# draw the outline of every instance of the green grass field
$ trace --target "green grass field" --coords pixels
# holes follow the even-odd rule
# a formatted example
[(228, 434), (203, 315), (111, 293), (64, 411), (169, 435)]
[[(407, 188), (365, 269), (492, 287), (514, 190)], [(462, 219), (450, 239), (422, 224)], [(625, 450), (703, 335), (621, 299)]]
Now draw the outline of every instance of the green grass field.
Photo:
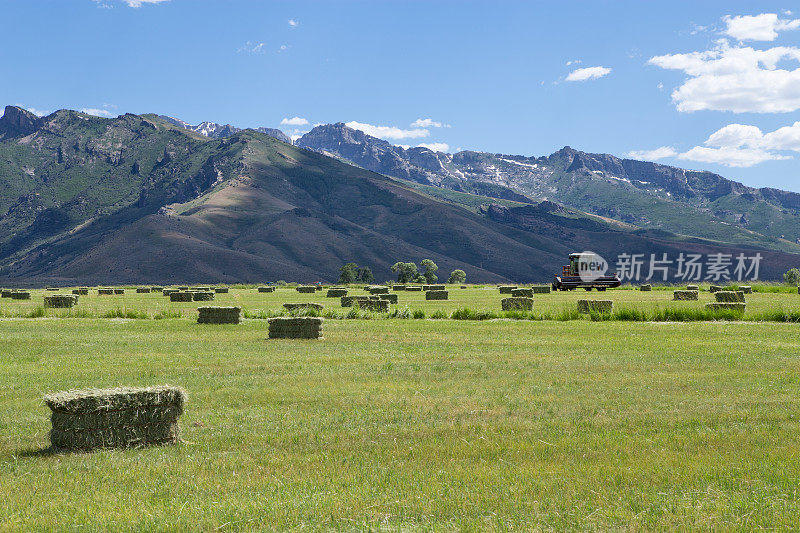
[[(112, 318), (1, 318), (0, 427), (0, 531), (41, 530), (151, 530), (358, 529), (515, 530), (546, 529), (796, 529), (800, 527), (800, 352), (800, 325), (762, 322), (625, 322), (498, 320), (326, 320), (324, 341), (267, 340), (266, 320), (246, 320), (239, 326), (196, 325), (194, 308), (205, 303), (171, 304), (162, 295), (83, 296), (78, 307), (104, 313), (120, 306), (152, 313), (181, 310), (185, 317), (150, 321)], [(46, 392), (90, 387), (141, 386), (167, 383), (185, 387), (191, 396), (181, 421), (183, 442), (177, 446), (67, 454), (48, 451), (49, 411), (41, 399)], [(432, 310), (462, 307), (500, 309), (497, 288), (451, 289), (452, 302), (424, 302), (424, 296), (400, 293), (401, 304)], [(217, 297), (214, 305), (239, 304), (250, 310), (277, 310), (284, 301), (326, 300), (285, 288), (272, 295), (245, 288)], [(669, 302), (671, 291), (616, 291), (599, 296), (637, 306), (700, 305), (704, 302)], [(787, 293), (748, 295), (748, 307), (798, 309), (800, 295)], [(536, 296), (535, 308), (573, 306), (576, 299), (600, 295), (582, 292)], [(31, 302), (1, 302), (4, 315), (41, 305), (41, 290)]]

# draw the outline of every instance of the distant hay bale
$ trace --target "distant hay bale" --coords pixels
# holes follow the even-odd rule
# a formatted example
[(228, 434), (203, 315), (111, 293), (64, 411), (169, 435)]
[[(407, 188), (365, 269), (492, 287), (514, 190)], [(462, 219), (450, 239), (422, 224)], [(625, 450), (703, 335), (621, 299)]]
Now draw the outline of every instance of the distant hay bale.
[(354, 303), (361, 300), (368, 301), (370, 297), (364, 296), (342, 296), (341, 299), (341, 307), (350, 307), (354, 305)]
[(753, 290), (752, 291), (752, 286), (739, 286), (739, 291), (740, 291), (745, 294), (752, 294)]
[(384, 300), (389, 302), (391, 304), (395, 304), (395, 306), (398, 302), (398, 295), (396, 294), (379, 294), (378, 296), (380, 300)]
[(144, 294), (151, 293), (152, 291), (150, 287), (140, 287), (136, 288), (136, 293), (139, 294)]
[(114, 294), (117, 295), (121, 295), (125, 293), (125, 290), (121, 288), (115, 288), (114, 290)]
[(217, 307), (208, 306), (204, 307), (199, 307), (198, 310), (199, 314), (197, 323), (201, 324), (239, 324), (241, 321), (241, 307)]
[(746, 309), (746, 304), (738, 302), (718, 302), (714, 303), (707, 303), (705, 306), (706, 309), (711, 311), (730, 310), (735, 311), (740, 313), (744, 313)]
[(152, 292), (161, 292), (165, 289), (163, 287), (159, 286), (155, 286), (151, 287), (151, 289)]
[(389, 301), (384, 299), (374, 298), (370, 298), (365, 300), (362, 299), (356, 300), (356, 303), (360, 309), (366, 310), (374, 312), (388, 312), (389, 308)]
[(547, 294), (551, 293), (551, 286), (549, 285), (537, 285), (530, 287), (534, 294)]
[(215, 293), (210, 291), (189, 291), (192, 295), (192, 301), (213, 301), (215, 298)]
[(345, 288), (331, 288), (327, 290), (326, 295), (327, 298), (331, 298), (338, 297), (347, 296), (349, 290)]
[(397, 284), (392, 286), (392, 291), (405, 291), (406, 289), (406, 285)]
[(744, 303), (745, 299), (744, 292), (740, 291), (719, 291), (715, 293), (715, 298), (717, 302), (728, 303)]
[(275, 287), (273, 286), (260, 286), (262, 287), (258, 287), (257, 291), (260, 293), (270, 293), (275, 292)]
[(698, 300), (699, 295), (698, 291), (680, 290), (675, 290), (673, 293), (673, 301), (694, 301)]
[(11, 297), (12, 299), (17, 300), (30, 300), (31, 298), (31, 293), (28, 291), (13, 291)]
[(317, 291), (321, 291), (323, 290), (323, 286), (321, 285), (317, 285), (315, 286), (316, 290)]
[(697, 285), (687, 285), (686, 290), (691, 291), (699, 291), (699, 286)]
[(449, 294), (447, 290), (430, 290), (425, 292), (426, 300), (449, 300)]
[(51, 446), (56, 449), (85, 451), (100, 448), (115, 448), (154, 445), (173, 444), (179, 441), (178, 420), (183, 411), (187, 396), (182, 388), (168, 386), (144, 388), (125, 388), (60, 392), (46, 395), (44, 401), (51, 410), (52, 428), (50, 434)]
[(214, 292), (218, 294), (224, 294), (229, 293), (229, 288), (225, 287), (216, 287), (215, 289), (214, 287)]
[(169, 296), (174, 293), (181, 292), (176, 289), (168, 288), (166, 288), (162, 290), (162, 295), (165, 296)]
[(532, 298), (534, 293), (532, 288), (514, 288), (511, 293), (512, 297), (527, 298)]
[(89, 288), (83, 287), (75, 289), (73, 289), (72, 292), (73, 295), (88, 295), (89, 293)]
[(577, 308), (579, 313), (587, 314), (593, 312), (608, 314), (612, 313), (613, 309), (613, 301), (609, 300), (584, 300), (577, 300)]
[(2, 289), (2, 291), (0, 291), (0, 297), (5, 298), (11, 298), (12, 296), (13, 291), (9, 289)]
[(461, 284), (460, 289), (466, 289), (469, 288), (465, 285), (462, 285)]
[(519, 310), (532, 310), (534, 300), (530, 297), (515, 297), (505, 298), (501, 300), (502, 311)]
[(420, 286), (406, 286), (405, 290), (408, 292), (420, 292), (422, 291), (422, 287)]
[(384, 286), (374, 286), (369, 288), (369, 293), (375, 295), (384, 294), (388, 294), (389, 292), (389, 288)]
[(300, 309), (307, 309), (312, 308), (321, 311), (325, 307), (321, 304), (313, 303), (284, 303), (283, 306), (286, 309), (290, 311)]
[(423, 285), (422, 288), (423, 291), (442, 291), (446, 290), (446, 286), (443, 284), (431, 284), (427, 285)]
[(305, 294), (311, 293), (315, 293), (316, 291), (316, 287), (312, 286), (297, 286), (295, 290), (299, 293), (307, 293)]
[(114, 295), (114, 289), (112, 288), (99, 288), (98, 291), (98, 295)]
[(60, 290), (59, 288), (55, 287), (47, 287), (46, 290), (51, 292)]
[(189, 287), (187, 286), (181, 286), (177, 287), (177, 290), (182, 291), (188, 291), (189, 289)]
[(640, 286), (640, 291), (647, 292), (652, 291), (652, 285), (650, 284), (644, 284)]
[(714, 285), (711, 285), (709, 289), (709, 290), (711, 293), (715, 293), (723, 290), (723, 287)]
[(44, 308), (70, 308), (78, 303), (78, 295), (68, 294), (58, 294), (56, 295), (44, 296)]
[(502, 286), (502, 285), (498, 287), (500, 294), (512, 294), (512, 291), (518, 287), (514, 286)]
[(323, 338), (323, 319), (318, 317), (279, 317), (269, 319), (269, 339), (319, 339)]
[(193, 293), (186, 291), (176, 291), (174, 292), (170, 292), (169, 296), (171, 302), (193, 302)]

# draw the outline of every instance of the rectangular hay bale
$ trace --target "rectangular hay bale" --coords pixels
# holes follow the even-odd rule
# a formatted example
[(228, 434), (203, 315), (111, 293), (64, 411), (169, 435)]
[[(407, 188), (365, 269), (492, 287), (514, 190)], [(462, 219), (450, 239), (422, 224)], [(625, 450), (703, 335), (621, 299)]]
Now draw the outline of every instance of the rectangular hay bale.
[(50, 434), (51, 445), (55, 449), (86, 451), (99, 448), (116, 448), (151, 445), (174, 444), (179, 441), (179, 431), (178, 420), (183, 412), (187, 396), (182, 388), (169, 386), (159, 386), (144, 388), (127, 388), (69, 391), (45, 395), (44, 401), (51, 410), (52, 428)]
[(284, 303), (283, 306), (286, 309), (290, 311), (300, 309), (310, 309), (308, 308), (315, 309), (321, 311), (325, 307), (321, 304), (313, 303)]
[(317, 289), (316, 288), (315, 286), (299, 286), (295, 288), (298, 293), (303, 293), (310, 294), (315, 293)]
[(152, 292), (152, 289), (149, 287), (140, 287), (136, 288), (136, 293), (139, 294), (148, 294)]
[(239, 324), (241, 321), (241, 307), (234, 306), (228, 307), (206, 306), (197, 308), (199, 313), (197, 322), (200, 324)]
[(426, 300), (449, 300), (449, 294), (447, 290), (430, 290), (425, 292)]
[(172, 302), (193, 302), (193, 293), (186, 291), (176, 291), (169, 294), (170, 300)]
[(753, 290), (752, 291), (752, 286), (739, 286), (739, 291), (740, 291), (745, 294), (752, 294)]
[(389, 292), (389, 288), (384, 286), (372, 286), (374, 287), (370, 287), (368, 292), (373, 295), (388, 294)]
[(715, 298), (717, 302), (728, 303), (744, 303), (745, 299), (744, 292), (740, 291), (719, 291), (715, 293)]
[(229, 288), (227, 287), (216, 287), (215, 289), (214, 287), (214, 292), (218, 294), (225, 294), (229, 293)]
[(275, 292), (275, 287), (273, 286), (260, 286), (262, 287), (258, 287), (257, 291), (260, 293), (270, 293)]
[(498, 287), (500, 294), (512, 294), (512, 291), (518, 287), (515, 286), (500, 286)]
[(380, 300), (384, 300), (387, 301), (391, 304), (397, 304), (398, 302), (398, 295), (396, 294), (379, 294), (378, 296)]
[(326, 295), (327, 298), (331, 298), (347, 296), (348, 292), (348, 289), (334, 287), (327, 290)]
[(511, 295), (512, 297), (529, 298), (533, 298), (533, 289), (529, 288), (517, 288), (512, 290)]
[(652, 291), (652, 285), (650, 284), (642, 284), (639, 289), (644, 292), (648, 292)]
[(87, 288), (82, 288), (84, 287), (81, 288), (73, 289), (72, 292), (73, 295), (88, 295), (89, 293), (89, 289)]
[(699, 291), (679, 290), (675, 290), (673, 293), (673, 301), (694, 301), (698, 300), (699, 296)]
[(613, 301), (609, 300), (587, 300), (583, 299), (577, 301), (577, 308), (579, 313), (587, 314), (593, 312), (608, 314), (613, 313)]
[(71, 294), (58, 294), (56, 295), (52, 295), (44, 296), (44, 308), (70, 308), (78, 303), (78, 296)]
[(550, 294), (552, 289), (551, 285), (536, 285), (531, 287), (533, 294)]
[(319, 339), (323, 338), (323, 319), (319, 317), (278, 317), (269, 319), (269, 339)]
[(31, 298), (31, 293), (27, 291), (13, 291), (11, 297), (14, 300), (30, 300)]
[(509, 297), (501, 300), (501, 306), (503, 311), (518, 310), (532, 310), (534, 300), (530, 297)]
[(408, 286), (404, 289), (408, 292), (421, 292), (423, 288), (420, 286)]

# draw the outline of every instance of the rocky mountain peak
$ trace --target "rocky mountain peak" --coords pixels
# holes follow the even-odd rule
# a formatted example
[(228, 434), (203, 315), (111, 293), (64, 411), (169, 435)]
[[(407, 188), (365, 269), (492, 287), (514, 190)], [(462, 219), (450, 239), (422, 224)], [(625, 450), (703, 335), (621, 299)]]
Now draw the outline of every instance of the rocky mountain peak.
[(31, 112), (16, 106), (6, 106), (4, 114), (0, 120), (0, 139), (18, 136), (26, 136), (36, 131), (42, 126), (44, 121), (39, 117)]

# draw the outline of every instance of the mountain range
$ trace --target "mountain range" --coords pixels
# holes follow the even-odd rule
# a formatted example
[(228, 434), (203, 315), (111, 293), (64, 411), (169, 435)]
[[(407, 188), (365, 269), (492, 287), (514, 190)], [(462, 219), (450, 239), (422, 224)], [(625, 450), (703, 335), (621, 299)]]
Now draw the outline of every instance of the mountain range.
[[(644, 253), (762, 253), (762, 276), (773, 279), (800, 262), (797, 244), (775, 232), (789, 233), (797, 223), (795, 193), (748, 188), (715, 175), (583, 153), (567, 148), (541, 159), (468, 152), (445, 154), (422, 148), (402, 149), (338, 124), (317, 127), (292, 145), (273, 132), (196, 126), (154, 114), (101, 118), (66, 109), (41, 117), (9, 105), (0, 122), (0, 285), (65, 284), (297, 281), (334, 281), (342, 264), (350, 261), (371, 267), (380, 281), (391, 278), (390, 266), (396, 261), (432, 258), (445, 274), (460, 267), (473, 282), (548, 281), (572, 251), (590, 249), (611, 258), (621, 251)], [(686, 227), (685, 218), (696, 217), (698, 228)], [(653, 209), (637, 211), (648, 200)], [(691, 207), (691, 217), (680, 216)]]

